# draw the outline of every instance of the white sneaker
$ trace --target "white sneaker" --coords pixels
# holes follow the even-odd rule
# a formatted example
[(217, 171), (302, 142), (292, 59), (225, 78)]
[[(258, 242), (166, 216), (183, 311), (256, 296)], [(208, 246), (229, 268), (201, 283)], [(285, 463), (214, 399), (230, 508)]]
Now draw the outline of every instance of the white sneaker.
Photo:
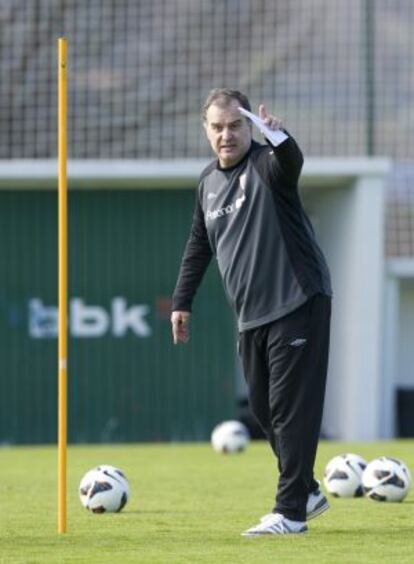
[[(306, 517), (308, 521), (320, 515), (330, 507), (328, 501), (323, 493), (319, 489), (309, 494), (307, 503), (306, 508)], [(261, 517), (260, 521), (263, 522), (267, 520), (271, 515), (274, 515), (274, 513), (270, 513)]]
[(330, 507), (326, 497), (319, 488), (313, 492), (309, 494), (307, 503), (306, 508), (306, 515), (308, 521), (320, 515)]
[(242, 536), (278, 535), (289, 534), (298, 534), (305, 533), (308, 529), (305, 522), (295, 521), (285, 518), (282, 514), (276, 513), (271, 513), (261, 519), (259, 524), (241, 533)]

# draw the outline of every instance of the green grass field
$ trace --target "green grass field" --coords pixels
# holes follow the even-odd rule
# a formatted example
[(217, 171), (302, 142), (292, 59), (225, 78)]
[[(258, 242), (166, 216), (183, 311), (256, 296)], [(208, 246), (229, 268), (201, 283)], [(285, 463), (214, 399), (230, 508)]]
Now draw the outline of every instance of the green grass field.
[[(62, 536), (57, 533), (57, 453), (55, 448), (0, 448), (0, 562), (6, 564), (17, 562), (26, 564), (43, 563), (215, 563), (248, 564), (302, 562), (329, 563), (414, 562), (414, 489), (401, 504), (380, 503), (365, 499), (331, 499), (331, 510), (309, 523), (309, 534), (300, 536), (247, 538), (239, 536), (241, 531), (254, 524), (260, 516), (271, 509), (276, 478), (274, 462), (266, 443), (254, 442), (245, 453), (234, 455), (218, 455), (206, 444), (174, 445), (86, 446), (68, 448), (68, 532)], [(96, 515), (88, 512), (80, 504), (77, 492), (78, 483), (85, 471), (103, 462), (122, 468), (129, 478), (132, 495), (123, 513)], [(394, 441), (381, 443), (359, 444), (322, 442), (318, 452), (317, 471), (320, 478), (328, 459), (343, 452), (355, 452), (369, 460), (383, 454), (403, 459), (410, 468), (414, 470), (414, 441)]]

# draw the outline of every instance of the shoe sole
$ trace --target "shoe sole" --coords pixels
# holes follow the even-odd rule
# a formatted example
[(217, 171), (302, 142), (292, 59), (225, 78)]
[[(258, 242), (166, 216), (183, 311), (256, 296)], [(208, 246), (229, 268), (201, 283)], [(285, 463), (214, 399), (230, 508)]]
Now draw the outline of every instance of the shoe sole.
[(316, 508), (306, 516), (308, 521), (317, 517), (323, 513), (330, 508), (329, 504), (325, 498), (323, 504)]
[(275, 536), (296, 535), (300, 535), (308, 533), (308, 529), (304, 529), (306, 530), (297, 531), (293, 531), (288, 533), (258, 533), (251, 533), (243, 532), (242, 531), (241, 536), (248, 537), (252, 537), (271, 536)]

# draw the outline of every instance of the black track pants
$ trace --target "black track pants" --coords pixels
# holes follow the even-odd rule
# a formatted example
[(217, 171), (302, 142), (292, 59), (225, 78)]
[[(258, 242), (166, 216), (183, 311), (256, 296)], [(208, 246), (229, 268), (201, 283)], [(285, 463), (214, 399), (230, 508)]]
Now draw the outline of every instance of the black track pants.
[(295, 311), (273, 322), (240, 334), (239, 343), (245, 377), (248, 385), (250, 407), (265, 433), (278, 460), (279, 480), (274, 511), (280, 512), (288, 519), (306, 521), (306, 504), (309, 493), (317, 488), (313, 472), (321, 423), (325, 392), (329, 345), (331, 304), (331, 299), (323, 295), (315, 295)]

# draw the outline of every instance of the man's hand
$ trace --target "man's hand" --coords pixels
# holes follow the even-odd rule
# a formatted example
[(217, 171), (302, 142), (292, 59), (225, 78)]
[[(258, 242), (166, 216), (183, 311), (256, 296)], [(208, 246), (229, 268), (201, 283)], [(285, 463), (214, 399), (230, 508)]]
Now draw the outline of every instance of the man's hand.
[(283, 126), (281, 119), (273, 115), (267, 113), (266, 107), (262, 104), (260, 105), (259, 106), (259, 116), (270, 129), (275, 130), (281, 129)]
[(181, 342), (186, 343), (189, 339), (189, 326), (190, 312), (184, 311), (173, 311), (171, 316), (172, 330), (173, 340), (174, 344)]

